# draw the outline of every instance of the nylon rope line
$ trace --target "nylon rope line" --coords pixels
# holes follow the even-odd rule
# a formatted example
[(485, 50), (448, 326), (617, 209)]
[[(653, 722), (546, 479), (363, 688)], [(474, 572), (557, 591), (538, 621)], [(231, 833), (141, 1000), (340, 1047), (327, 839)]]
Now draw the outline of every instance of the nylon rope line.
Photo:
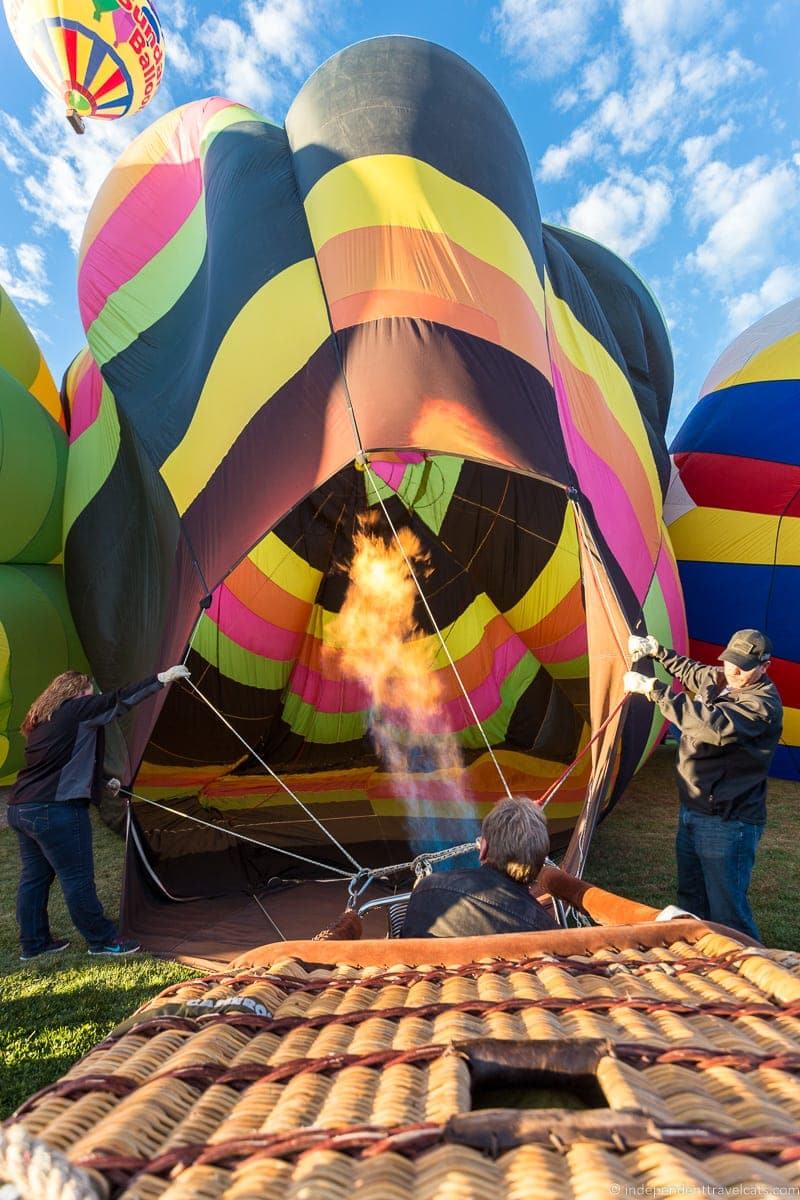
[(563, 784), (582, 758), (604, 731), (624, 705), (628, 695), (624, 695), (583, 748), (579, 752), (574, 760), (566, 769), (546, 790), (537, 802), (540, 807), (544, 808)]
[[(171, 807), (162, 803), (123, 788), (119, 790), (131, 798), (158, 808), (181, 818), (211, 829), (223, 835), (249, 843), (264, 849), (268, 849), (296, 860), (304, 862), (349, 880), (353, 877), (352, 873), (278, 846), (255, 839)], [(359, 867), (359, 872), (364, 869)]]
[(287, 939), (279, 927), (266, 908), (261, 902), (254, 891), (251, 895), (256, 904), (262, 912), (271, 926), (273, 927), (282, 941), (286, 941)]
[(235, 728), (212, 702), (205, 695), (189, 677), (183, 681), (189, 685), (198, 696), (241, 743), (252, 756), (287, 794), (291, 797), (350, 863), (359, 871), (363, 869), (361, 865), (280, 777)]
[(508, 798), (512, 798), (512, 794), (501, 767), (478, 716), (458, 669), (435, 618), (412, 565), (399, 537), (398, 533), (375, 481), (375, 477), (365, 456), (362, 465), (370, 480), (371, 485), (376, 495), (418, 594), (435, 631), (441, 646), (458, 683), (469, 710), (476, 724)]

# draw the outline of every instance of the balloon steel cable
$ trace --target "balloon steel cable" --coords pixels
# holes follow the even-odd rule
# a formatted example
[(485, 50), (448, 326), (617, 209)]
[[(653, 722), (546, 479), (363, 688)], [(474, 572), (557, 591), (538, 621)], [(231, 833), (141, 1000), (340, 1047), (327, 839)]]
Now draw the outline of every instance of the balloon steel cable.
[(350, 863), (358, 870), (362, 870), (362, 866), (326, 827), (322, 821), (307, 807), (299, 797), (267, 763), (228, 720), (224, 715), (189, 677), (184, 682), (189, 685), (196, 694), (210, 709), (272, 778), (300, 807)]

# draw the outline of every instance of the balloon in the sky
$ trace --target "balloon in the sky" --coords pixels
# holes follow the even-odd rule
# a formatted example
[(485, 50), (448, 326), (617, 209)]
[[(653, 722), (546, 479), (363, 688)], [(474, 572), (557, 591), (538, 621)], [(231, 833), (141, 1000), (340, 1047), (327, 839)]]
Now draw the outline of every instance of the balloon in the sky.
[(36, 342), (8, 295), (0, 288), (0, 782), (7, 782), (23, 763), (23, 740), (18, 728), (30, 704), (56, 674), (71, 667), (83, 668), (85, 664), (67, 602), (61, 562), (62, 534), (62, 508), (67, 460), (67, 444), (62, 407), (53, 379)]
[(685, 421), (672, 446), (675, 468), (667, 502), (671, 537), (680, 568), (693, 654), (704, 661), (714, 662), (734, 630), (755, 627), (767, 633), (773, 644), (772, 673), (784, 702), (784, 736), (773, 761), (773, 774), (787, 778), (800, 778), (800, 460), (798, 417), (800, 413), (800, 298), (768, 314), (733, 341), (712, 368), (701, 389), (700, 399)]
[[(623, 730), (617, 713), (628, 629), (649, 629), (665, 642), (685, 647), (683, 604), (661, 513), (670, 468), (663, 432), (673, 378), (669, 342), (656, 304), (636, 274), (603, 246), (542, 224), (524, 148), (507, 111), (489, 84), (461, 58), (415, 38), (369, 40), (332, 58), (303, 87), (282, 128), (223, 98), (190, 104), (156, 122), (133, 143), (102, 188), (88, 219), (79, 260), (79, 302), (93, 362), (81, 388), (68, 379), (74, 456), (84, 467), (67, 478), (65, 566), (73, 609), (97, 676), (105, 686), (140, 676), (185, 653), (201, 687), (266, 763), (366, 862), (408, 851), (411, 790), (428, 796), (428, 844), (457, 841), (504, 791), (482, 735), (486, 734), (512, 789), (539, 796), (601, 727), (597, 741), (547, 809), (552, 831), (568, 833), (589, 790), (591, 820), (619, 794), (658, 734), (662, 721), (645, 702), (629, 704)], [(335, 620), (345, 601), (356, 533), (367, 515), (376, 534), (392, 545), (391, 525), (411, 530), (425, 556), (415, 620), (441, 682), (439, 732), (458, 738), (465, 761), (457, 797), (429, 762), (398, 790), (366, 734), (375, 709), (367, 688), (342, 674), (335, 653)], [(194, 694), (173, 687), (159, 715), (159, 702), (137, 709), (127, 738), (138, 789), (162, 796), (193, 794), (233, 825), (256, 821), (263, 841), (322, 853), (323, 836)], [(177, 891), (228, 886), (251, 849), (181, 827), (177, 840), (164, 814), (137, 806), (136, 818), (151, 858)]]
[(28, 65), (51, 94), (64, 101), (68, 118), (79, 133), (84, 118), (115, 119), (135, 112), (151, 101), (161, 81), (164, 65), (164, 36), (153, 0), (26, 0), (3, 0), (10, 31)]

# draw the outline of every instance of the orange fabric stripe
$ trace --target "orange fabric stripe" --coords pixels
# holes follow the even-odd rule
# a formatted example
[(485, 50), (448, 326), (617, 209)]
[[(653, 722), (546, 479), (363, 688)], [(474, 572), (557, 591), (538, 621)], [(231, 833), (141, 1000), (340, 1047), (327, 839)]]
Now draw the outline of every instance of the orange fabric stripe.
[(583, 606), (581, 581), (577, 581), (573, 587), (538, 623), (520, 632), (519, 636), (531, 650), (535, 652), (536, 646), (548, 646), (585, 624), (586, 617)]
[[(327, 241), (317, 255), (335, 330), (384, 316), (409, 316), (441, 322), (492, 341), (528, 361), (549, 376), (547, 344), (543, 325), (526, 292), (503, 272), (475, 256), (443, 234), (395, 226), (378, 226), (349, 230)], [(420, 278), (419, 262), (426, 262), (425, 279)]]
[(225, 581), (226, 588), (251, 611), (258, 616), (281, 628), (288, 630), (305, 629), (312, 609), (312, 604), (291, 594), (261, 572), (251, 559), (245, 557)]

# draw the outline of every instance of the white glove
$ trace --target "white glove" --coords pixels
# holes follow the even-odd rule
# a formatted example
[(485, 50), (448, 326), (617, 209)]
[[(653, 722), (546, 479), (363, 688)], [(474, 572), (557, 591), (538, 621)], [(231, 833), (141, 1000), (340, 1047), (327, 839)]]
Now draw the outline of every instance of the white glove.
[(113, 777), (105, 780), (105, 787), (108, 793), (113, 797), (118, 796), (121, 788), (121, 781), (117, 778)]
[(628, 651), (633, 661), (641, 658), (648, 657), (655, 657), (658, 653), (660, 646), (656, 638), (652, 635), (642, 636), (634, 635), (630, 635), (628, 641)]
[(190, 670), (183, 664), (172, 666), (161, 672), (157, 676), (158, 681), (164, 686), (178, 679), (190, 678)]
[(636, 672), (626, 672), (623, 677), (623, 683), (624, 691), (629, 694), (640, 694), (645, 696), (650, 700), (654, 700), (657, 683), (655, 679)]

